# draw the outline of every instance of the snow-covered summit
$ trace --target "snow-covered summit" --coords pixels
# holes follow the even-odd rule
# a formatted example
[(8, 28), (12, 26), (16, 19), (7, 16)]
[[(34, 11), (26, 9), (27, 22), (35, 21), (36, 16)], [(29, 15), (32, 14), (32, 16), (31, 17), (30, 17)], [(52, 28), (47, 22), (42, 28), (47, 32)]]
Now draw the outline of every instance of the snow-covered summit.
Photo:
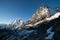
[(43, 6), (42, 6), (35, 12), (37, 13), (33, 14), (33, 17), (32, 15), (31, 20), (35, 18), (36, 19), (42, 19), (44, 17), (50, 17), (51, 13), (50, 15), (49, 10), (47, 7)]
[(35, 12), (37, 13), (34, 13), (30, 19), (26, 22), (24, 26), (25, 26), (29, 27), (27, 26), (31, 27), (35, 25), (39, 24), (46, 21), (52, 20), (59, 17), (60, 13), (60, 12), (58, 12), (54, 9), (49, 8), (44, 6), (42, 6)]
[(37, 22), (38, 21), (40, 21), (51, 16), (51, 14), (49, 10), (50, 9), (44, 6), (41, 6), (32, 16), (29, 20), (29, 22), (33, 23), (33, 24)]
[(18, 19), (13, 21), (11, 24), (12, 25), (16, 27), (17, 28), (21, 26), (23, 22), (19, 17)]

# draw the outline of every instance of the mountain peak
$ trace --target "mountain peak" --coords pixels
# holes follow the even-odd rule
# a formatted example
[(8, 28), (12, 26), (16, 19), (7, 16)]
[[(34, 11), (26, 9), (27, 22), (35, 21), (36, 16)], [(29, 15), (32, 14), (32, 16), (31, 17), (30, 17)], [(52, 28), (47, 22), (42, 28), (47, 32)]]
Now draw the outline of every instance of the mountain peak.
[(51, 14), (48, 8), (43, 5), (43, 6), (40, 7), (32, 16), (32, 17), (28, 20), (34, 24), (35, 23), (38, 21), (40, 21), (51, 16)]
[(11, 23), (13, 26), (20, 27), (21, 26), (23, 22), (21, 18), (19, 18), (15, 20)]

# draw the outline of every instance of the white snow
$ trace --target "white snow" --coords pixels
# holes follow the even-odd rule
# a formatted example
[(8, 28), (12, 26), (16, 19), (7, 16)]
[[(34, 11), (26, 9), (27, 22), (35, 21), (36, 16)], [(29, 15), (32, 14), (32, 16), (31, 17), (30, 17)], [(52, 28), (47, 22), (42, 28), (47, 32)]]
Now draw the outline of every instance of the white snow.
[(34, 25), (34, 26), (41, 23), (45, 21), (46, 20), (41, 20), (43, 21), (36, 22)]
[(16, 20), (15, 20), (10, 24), (14, 25), (16, 22)]
[(23, 24), (23, 22), (19, 17), (18, 19), (12, 22), (11, 24), (16, 27), (15, 28), (15, 29), (19, 27)]
[(45, 19), (49, 21), (59, 17), (60, 16), (60, 12), (57, 12), (57, 13), (49, 18), (47, 18)]
[(36, 25), (45, 21), (49, 21), (59, 17), (60, 16), (60, 12), (57, 12), (56, 14), (50, 17), (45, 19), (46, 20), (42, 20), (40, 21), (35, 23), (34, 25)]
[(47, 14), (48, 10), (49, 9), (45, 8), (41, 11), (41, 15)]
[(25, 25), (28, 26), (34, 26), (31, 24), (27, 24), (29, 25)]

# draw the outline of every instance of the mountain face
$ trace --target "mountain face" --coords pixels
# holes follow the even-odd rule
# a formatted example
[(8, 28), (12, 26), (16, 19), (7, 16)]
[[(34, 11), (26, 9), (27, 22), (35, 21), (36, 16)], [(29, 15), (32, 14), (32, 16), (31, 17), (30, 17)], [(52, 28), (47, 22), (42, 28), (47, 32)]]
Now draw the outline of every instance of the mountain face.
[[(12, 22), (11, 25), (13, 25), (9, 27), (9, 29), (8, 28), (4, 29), (6, 28), (2, 29), (0, 29), (0, 39), (3, 40), (60, 40), (60, 12), (58, 12), (53, 15), (52, 16), (48, 8), (43, 6), (42, 6), (38, 9), (42, 11), (39, 11), (39, 14), (38, 12), (34, 14), (33, 15), (27, 22), (23, 23), (22, 23), (20, 19)], [(9, 30), (11, 27), (13, 28), (17, 28), (16, 27), (18, 28), (22, 28), (20, 29)], [(52, 11), (52, 13), (53, 13), (53, 12)], [(42, 13), (42, 14), (41, 15), (41, 13)], [(37, 16), (36, 17), (36, 15), (37, 15)], [(19, 27), (17, 27), (17, 26), (18, 26)]]
[(23, 22), (19, 17), (18, 19), (13, 21), (13, 22), (10, 24), (16, 28), (20, 27), (23, 23)]
[(38, 22), (42, 21), (46, 18), (52, 17), (50, 16), (54, 13), (52, 12), (50, 12), (52, 11), (48, 8), (44, 6), (41, 6), (32, 16), (29, 20), (25, 22), (23, 27), (22, 28), (28, 27), (28, 26), (32, 27), (33, 26)]
[(51, 15), (48, 8), (43, 6), (42, 6), (36, 11), (35, 15), (34, 13), (33, 15), (30, 19), (30, 21), (33, 23), (37, 23), (35, 22), (40, 21), (51, 16)]

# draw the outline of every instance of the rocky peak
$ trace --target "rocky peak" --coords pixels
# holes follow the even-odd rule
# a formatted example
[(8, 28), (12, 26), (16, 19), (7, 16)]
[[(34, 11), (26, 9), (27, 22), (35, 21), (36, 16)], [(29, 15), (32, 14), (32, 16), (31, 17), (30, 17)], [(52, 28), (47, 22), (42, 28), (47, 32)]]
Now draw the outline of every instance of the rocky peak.
[(29, 23), (34, 24), (37, 22), (42, 20), (51, 16), (50, 12), (48, 8), (44, 6), (43, 6), (39, 7), (39, 8), (32, 16), (28, 21), (30, 21), (27, 23), (31, 24)]
[(21, 26), (23, 22), (19, 17), (18, 19), (13, 21), (11, 24), (12, 25), (16, 27), (16, 28)]

